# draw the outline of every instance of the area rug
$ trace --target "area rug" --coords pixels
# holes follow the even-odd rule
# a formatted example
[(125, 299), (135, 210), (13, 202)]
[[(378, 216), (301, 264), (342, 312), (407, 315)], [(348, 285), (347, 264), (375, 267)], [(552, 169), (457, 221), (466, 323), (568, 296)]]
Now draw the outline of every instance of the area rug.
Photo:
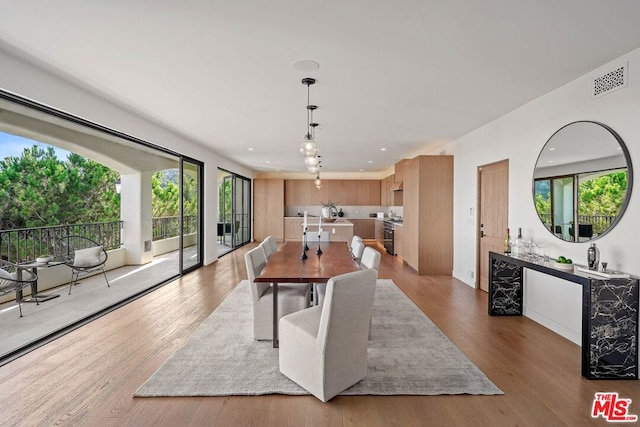
[[(254, 341), (252, 337), (252, 317), (249, 285), (246, 280), (241, 282), (219, 306), (197, 329), (182, 348), (176, 351), (133, 395), (141, 397), (172, 396), (211, 396), (275, 394), (298, 395), (309, 393), (280, 373), (278, 366), (278, 349), (273, 348), (271, 342)], [(368, 349), (368, 375), (341, 395), (422, 395), (461, 394), (486, 395), (503, 394), (405, 295), (391, 280), (378, 280), (373, 311), (372, 334)]]

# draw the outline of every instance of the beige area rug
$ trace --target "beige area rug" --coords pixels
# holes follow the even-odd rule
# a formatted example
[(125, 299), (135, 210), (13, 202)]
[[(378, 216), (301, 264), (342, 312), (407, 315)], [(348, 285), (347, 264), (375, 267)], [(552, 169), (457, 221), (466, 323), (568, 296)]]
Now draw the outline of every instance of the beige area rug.
[[(252, 336), (252, 316), (248, 281), (242, 281), (211, 315), (197, 329), (182, 348), (176, 351), (133, 395), (141, 397), (170, 396), (212, 396), (277, 394), (300, 395), (309, 393), (280, 373), (278, 366), (278, 349), (272, 348), (271, 342), (253, 341)], [(459, 394), (488, 395), (503, 394), (397, 287), (391, 280), (378, 280), (374, 305), (372, 335), (368, 350), (368, 376), (341, 395), (426, 395)]]

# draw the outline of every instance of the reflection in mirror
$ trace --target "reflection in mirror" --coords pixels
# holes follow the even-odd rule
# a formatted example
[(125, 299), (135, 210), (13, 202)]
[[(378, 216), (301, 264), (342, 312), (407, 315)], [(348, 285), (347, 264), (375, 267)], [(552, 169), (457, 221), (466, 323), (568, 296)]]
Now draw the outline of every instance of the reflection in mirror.
[(555, 236), (565, 241), (582, 242), (597, 238), (609, 231), (616, 224), (623, 214), (630, 196), (633, 176), (631, 162), (626, 146), (617, 133), (607, 126), (596, 122), (581, 121), (568, 124), (559, 130), (547, 141), (538, 158), (534, 172), (533, 192), (535, 207), (539, 217), (547, 229)]

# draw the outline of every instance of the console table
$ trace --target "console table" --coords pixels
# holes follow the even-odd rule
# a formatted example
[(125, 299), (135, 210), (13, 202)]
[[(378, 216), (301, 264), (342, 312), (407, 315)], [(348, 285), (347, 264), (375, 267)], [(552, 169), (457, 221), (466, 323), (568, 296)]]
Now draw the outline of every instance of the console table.
[(555, 268), (546, 263), (538, 263), (493, 252), (489, 252), (489, 316), (523, 316), (523, 304), (524, 268), (530, 269), (578, 284), (583, 287), (582, 320), (582, 360), (581, 371), (583, 376), (589, 379), (638, 379), (638, 337), (639, 281), (637, 277), (623, 278), (606, 278), (586, 273), (566, 271)]

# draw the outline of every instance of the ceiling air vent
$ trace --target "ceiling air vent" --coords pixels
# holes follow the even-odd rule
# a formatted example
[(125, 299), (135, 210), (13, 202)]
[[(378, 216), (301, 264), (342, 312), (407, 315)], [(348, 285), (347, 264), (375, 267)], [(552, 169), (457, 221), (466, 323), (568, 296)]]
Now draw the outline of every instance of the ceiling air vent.
[(628, 74), (628, 63), (625, 63), (614, 68), (603, 74), (600, 74), (594, 77), (592, 85), (592, 98), (596, 98), (600, 97), (627, 86)]

